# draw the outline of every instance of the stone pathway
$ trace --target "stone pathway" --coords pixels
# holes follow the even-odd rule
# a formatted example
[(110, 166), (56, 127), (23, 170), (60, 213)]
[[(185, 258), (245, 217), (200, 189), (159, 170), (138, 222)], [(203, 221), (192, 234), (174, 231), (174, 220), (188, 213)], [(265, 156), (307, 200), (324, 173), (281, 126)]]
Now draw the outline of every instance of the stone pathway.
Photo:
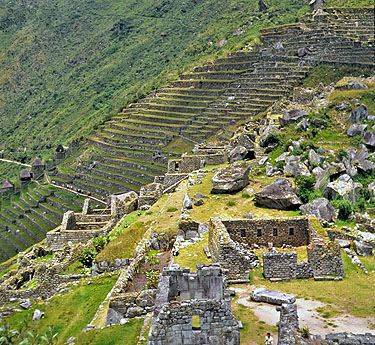
[[(301, 299), (297, 299), (296, 301), (298, 309), (299, 323), (300, 327), (307, 326), (312, 334), (319, 334), (323, 336), (332, 333), (344, 332), (361, 333), (366, 333), (375, 334), (375, 330), (370, 328), (370, 324), (375, 324), (375, 318), (359, 318), (348, 314), (344, 314), (331, 318), (324, 318), (318, 313), (317, 309), (325, 306), (327, 304), (317, 301)], [(270, 325), (275, 325), (279, 320), (280, 316), (274, 305), (254, 302), (250, 300), (251, 290), (259, 286), (244, 286), (244, 288), (240, 287), (233, 288), (239, 296), (239, 299), (235, 303), (239, 303), (251, 309), (260, 320)], [(273, 336), (276, 344), (277, 336)]]

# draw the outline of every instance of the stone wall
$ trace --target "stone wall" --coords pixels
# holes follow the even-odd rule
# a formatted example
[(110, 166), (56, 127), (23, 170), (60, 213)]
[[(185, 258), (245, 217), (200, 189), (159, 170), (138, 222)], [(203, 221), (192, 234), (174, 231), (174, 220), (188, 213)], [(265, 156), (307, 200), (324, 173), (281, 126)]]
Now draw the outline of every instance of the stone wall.
[(110, 231), (111, 231), (114, 225), (115, 225), (113, 221), (109, 221), (105, 227), (99, 229), (91, 230), (70, 230), (60, 231), (61, 226), (58, 227), (51, 231), (46, 234), (46, 245), (53, 250), (56, 250), (63, 247), (66, 243), (70, 242), (77, 243), (82, 243), (86, 242), (91, 239), (97, 235), (102, 236), (106, 235)]
[(293, 303), (283, 303), (280, 308), (280, 320), (278, 324), (278, 345), (295, 345), (296, 343), (295, 335), (296, 335), (299, 329), (297, 309), (297, 305)]
[(105, 261), (94, 261), (92, 265), (92, 276), (96, 276), (104, 273), (108, 273), (124, 269), (129, 266), (132, 261), (132, 259), (119, 259), (119, 258), (111, 262)]
[(289, 280), (297, 278), (297, 256), (296, 252), (278, 252), (275, 250), (271, 250), (268, 252), (263, 252), (263, 274), (265, 278), (273, 280), (275, 279), (280, 280)]
[[(229, 302), (224, 300), (193, 300), (191, 301), (177, 302), (164, 305), (161, 309), (156, 320), (153, 323), (149, 335), (148, 345), (194, 345), (198, 344), (217, 345), (240, 345), (240, 336), (238, 322), (232, 313), (229, 307)], [(194, 328), (192, 320), (194, 316), (198, 316), (200, 326)]]
[(141, 187), (140, 193), (138, 201), (138, 208), (141, 208), (142, 206), (149, 205), (151, 206), (159, 200), (163, 193), (163, 185), (162, 185), (158, 183), (152, 183), (145, 186)]
[(314, 279), (318, 280), (337, 279), (342, 279), (344, 276), (344, 271), (341, 254), (340, 247), (338, 243), (334, 242), (325, 243), (321, 242), (312, 243), (307, 247), (308, 259), (311, 265), (314, 277)]
[(327, 234), (330, 240), (333, 241), (337, 239), (352, 241), (356, 240), (356, 237), (353, 236), (342, 232), (341, 231), (333, 230), (327, 230)]
[(187, 178), (188, 176), (188, 174), (180, 173), (167, 173), (169, 174), (165, 174), (163, 183), (164, 187), (164, 190), (166, 190), (179, 182)]
[(139, 292), (119, 294), (111, 298), (109, 307), (107, 315), (107, 320), (108, 324), (112, 324), (110, 320), (120, 320), (120, 322), (112, 322), (115, 323), (121, 323), (121, 319), (126, 318), (131, 318), (142, 315), (146, 314), (154, 309), (155, 297), (155, 290), (150, 289), (148, 290), (143, 290)]
[(197, 272), (193, 273), (187, 268), (180, 268), (177, 264), (165, 269), (159, 283), (155, 303), (155, 308), (149, 333), (148, 345), (191, 345), (195, 344), (240, 345), (240, 338), (238, 322), (231, 311), (229, 295), (224, 294), (225, 278), (219, 265), (197, 265)]
[(229, 281), (232, 282), (248, 282), (249, 280), (250, 269), (251, 269), (259, 265), (259, 258), (252, 252), (248, 251), (239, 244), (233, 241), (220, 218), (211, 218), (209, 224), (209, 247), (213, 262), (220, 263), (222, 268), (225, 272)]
[(307, 217), (291, 217), (289, 218), (255, 219), (222, 221), (231, 237), (234, 241), (251, 245), (255, 244), (268, 247), (270, 242), (275, 247), (281, 247), (284, 245), (289, 245), (295, 247), (308, 245), (311, 240), (310, 224)]
[(293, 279), (304, 279), (311, 278), (313, 275), (312, 269), (310, 263), (305, 261), (298, 263), (297, 260), (297, 256), (296, 252), (279, 252), (272, 248), (269, 252), (263, 253), (263, 274), (265, 278), (275, 281), (283, 280), (287, 281)]

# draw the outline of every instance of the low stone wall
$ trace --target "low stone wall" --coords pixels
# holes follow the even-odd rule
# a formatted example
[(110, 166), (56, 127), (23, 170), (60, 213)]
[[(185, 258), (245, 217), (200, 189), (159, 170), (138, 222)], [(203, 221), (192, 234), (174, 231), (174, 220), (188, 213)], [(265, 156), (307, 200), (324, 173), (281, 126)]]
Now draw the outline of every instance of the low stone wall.
[(239, 244), (233, 241), (220, 218), (211, 218), (209, 224), (209, 247), (213, 262), (219, 263), (226, 274), (229, 282), (236, 282), (240, 281), (245, 282), (249, 281), (250, 268), (251, 269), (259, 265), (259, 259), (253, 252), (249, 252)]
[(111, 324), (120, 323), (122, 318), (131, 318), (143, 315), (149, 312), (153, 311), (154, 307), (156, 290), (143, 290), (143, 291), (132, 293), (127, 293), (119, 294), (111, 298), (109, 308), (107, 315), (107, 324)]
[(279, 252), (273, 249), (268, 252), (263, 253), (263, 274), (265, 278), (272, 280), (283, 280), (287, 281), (293, 279), (304, 279), (311, 278), (313, 275), (312, 268), (310, 263), (305, 261), (300, 263), (297, 262), (297, 252)]
[(222, 221), (231, 237), (234, 241), (251, 245), (258, 244), (256, 245), (267, 246), (270, 242), (275, 247), (281, 247), (284, 245), (289, 245), (295, 247), (308, 245), (311, 241), (310, 223), (307, 217), (292, 217), (288, 218), (282, 218), (262, 219), (258, 218), (254, 219)]
[(341, 231), (333, 230), (327, 230), (327, 234), (329, 238), (331, 241), (335, 241), (337, 239), (352, 241), (356, 240), (356, 237), (353, 236), (342, 232)]
[(187, 178), (189, 174), (185, 173), (176, 173), (172, 174), (168, 173), (169, 174), (165, 174), (163, 183), (164, 187), (164, 191), (165, 190), (176, 184), (181, 181)]
[(308, 259), (311, 265), (314, 277), (315, 280), (324, 279), (342, 279), (344, 276), (344, 271), (340, 248), (339, 244), (335, 242), (331, 242), (327, 243), (312, 243), (307, 247)]
[(106, 235), (110, 231), (111, 231), (115, 224), (111, 220), (106, 226), (100, 229), (90, 230), (69, 230), (61, 231), (61, 226), (58, 227), (51, 231), (46, 234), (46, 241), (47, 247), (51, 248), (52, 250), (56, 250), (63, 247), (66, 243), (70, 242), (77, 243), (82, 243), (86, 242), (91, 239), (97, 235), (102, 236)]
[(267, 253), (263, 253), (263, 273), (264, 277), (268, 279), (286, 280), (297, 279), (297, 274), (296, 270), (297, 268), (297, 254), (294, 252), (277, 252), (276, 250), (272, 250)]
[(92, 265), (92, 276), (96, 276), (104, 273), (108, 273), (124, 269), (129, 266), (132, 261), (132, 259), (115, 259), (117, 260), (111, 262), (105, 261), (94, 261)]

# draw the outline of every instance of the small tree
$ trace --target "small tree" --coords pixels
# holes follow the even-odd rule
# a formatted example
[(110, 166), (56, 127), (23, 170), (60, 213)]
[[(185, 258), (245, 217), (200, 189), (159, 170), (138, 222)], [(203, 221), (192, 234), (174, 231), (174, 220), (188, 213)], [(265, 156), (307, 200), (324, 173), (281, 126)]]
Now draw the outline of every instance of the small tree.
[(310, 196), (314, 195), (314, 188), (316, 181), (316, 179), (314, 175), (309, 176), (305, 176), (301, 175), (303, 176), (298, 176), (295, 178), (295, 182), (297, 186), (298, 189), (297, 194), (300, 199), (305, 203), (309, 202)]
[(97, 254), (97, 252), (95, 248), (93, 247), (88, 247), (84, 249), (80, 251), (80, 252), (78, 255), (78, 261), (82, 263), (84, 267), (91, 267), (93, 261)]
[(353, 209), (353, 206), (350, 201), (346, 200), (334, 200), (332, 203), (332, 204), (338, 211), (338, 219), (345, 221), (349, 219), (350, 216)]

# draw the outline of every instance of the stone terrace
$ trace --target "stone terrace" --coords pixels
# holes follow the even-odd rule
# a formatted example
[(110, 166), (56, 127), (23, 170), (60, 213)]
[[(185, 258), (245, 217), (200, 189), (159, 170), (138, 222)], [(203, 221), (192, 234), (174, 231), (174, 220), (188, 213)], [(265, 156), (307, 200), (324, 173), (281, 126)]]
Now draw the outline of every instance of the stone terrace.
[[(139, 191), (140, 187), (153, 181), (155, 176), (166, 173), (168, 160), (177, 157), (173, 152), (173, 142), (185, 142), (189, 147), (242, 120), (250, 119), (265, 110), (280, 98), (286, 94), (301, 80), (306, 76), (312, 66), (322, 63), (343, 63), (363, 67), (375, 67), (373, 42), (374, 16), (373, 7), (354, 9), (324, 9), (321, 14), (307, 15), (299, 23), (261, 30), (261, 40), (265, 48), (259, 51), (249, 52), (240, 51), (195, 68), (192, 72), (182, 75), (179, 80), (175, 81), (131, 105), (102, 126), (86, 139), (91, 148), (90, 155), (68, 174), (59, 174), (55, 182), (63, 185), (70, 184), (77, 188), (89, 191), (95, 196), (102, 197), (115, 193), (132, 190)], [(300, 48), (308, 49), (307, 54), (297, 54)]]

